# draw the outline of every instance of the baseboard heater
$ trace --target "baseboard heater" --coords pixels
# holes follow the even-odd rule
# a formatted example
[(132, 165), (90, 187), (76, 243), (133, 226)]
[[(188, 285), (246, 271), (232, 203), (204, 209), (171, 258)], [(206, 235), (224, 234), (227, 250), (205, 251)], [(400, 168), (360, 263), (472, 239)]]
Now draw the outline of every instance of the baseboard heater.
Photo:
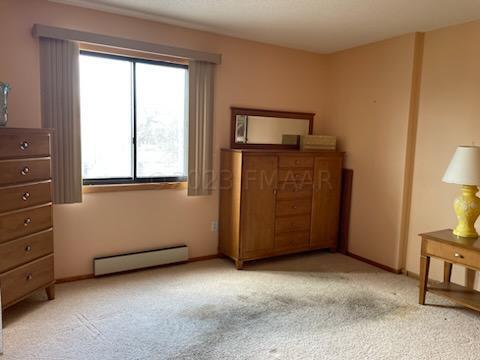
[(94, 275), (97, 276), (110, 274), (127, 271), (147, 268), (162, 265), (188, 261), (188, 247), (184, 245), (174, 247), (142, 251), (94, 258), (93, 262), (94, 268)]

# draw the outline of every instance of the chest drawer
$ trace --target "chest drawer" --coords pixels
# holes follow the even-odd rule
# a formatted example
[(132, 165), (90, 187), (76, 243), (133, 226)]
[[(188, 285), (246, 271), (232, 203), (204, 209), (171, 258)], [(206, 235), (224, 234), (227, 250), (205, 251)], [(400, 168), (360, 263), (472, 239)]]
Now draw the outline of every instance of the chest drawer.
[(16, 186), (11, 186), (3, 188), (0, 188), (0, 213), (20, 209), (51, 202), (51, 182), (49, 181), (40, 183)]
[(480, 270), (480, 252), (459, 247), (452, 245), (442, 243), (432, 240), (427, 239), (425, 246), (425, 252), (429, 255), (447, 260), (453, 263), (459, 264), (474, 268)]
[(2, 243), (17, 238), (29, 235), (39, 231), (48, 229), (52, 227), (52, 209), (50, 205), (40, 207), (16, 212), (0, 216), (0, 243)]
[(50, 229), (42, 232), (15, 240), (0, 244), (0, 273), (15, 267), (29, 262), (40, 257), (53, 253), (53, 230)]
[(276, 218), (275, 225), (275, 232), (276, 234), (288, 232), (301, 231), (308, 231), (310, 228), (310, 215), (299, 215), (295, 216), (291, 216), (287, 217)]
[(2, 297), (2, 307), (5, 307), (33, 291), (53, 282), (54, 280), (54, 266), (53, 255), (48, 256), (37, 260), (0, 275), (0, 281), (2, 285), (1, 289)]
[(278, 185), (277, 196), (277, 200), (287, 200), (301, 198), (307, 198), (311, 199), (313, 192), (313, 184), (287, 183), (282, 183)]
[(276, 216), (292, 215), (303, 214), (310, 214), (311, 210), (311, 206), (312, 204), (311, 199), (294, 199), (292, 200), (280, 200), (276, 202)]
[(293, 168), (289, 169), (280, 169), (278, 172), (278, 180), (282, 182), (294, 182), (298, 183), (309, 184), (313, 183), (313, 170), (309, 169), (298, 169)]
[(275, 237), (275, 249), (301, 248), (303, 247), (307, 248), (309, 244), (310, 238), (310, 234), (307, 230), (302, 232), (293, 232), (277, 234)]
[(0, 135), (0, 159), (21, 157), (22, 158), (31, 157), (50, 156), (50, 135), (46, 133), (30, 133), (26, 132), (21, 134), (19, 133), (12, 134), (5, 133)]
[(30, 159), (0, 160), (0, 186), (21, 183), (37, 181), (43, 180), (47, 180), (51, 178), (50, 161), (47, 157), (46, 159)]
[(288, 155), (280, 155), (279, 158), (279, 167), (293, 168), (298, 167), (308, 167), (312, 168), (313, 166), (313, 156), (308, 156)]

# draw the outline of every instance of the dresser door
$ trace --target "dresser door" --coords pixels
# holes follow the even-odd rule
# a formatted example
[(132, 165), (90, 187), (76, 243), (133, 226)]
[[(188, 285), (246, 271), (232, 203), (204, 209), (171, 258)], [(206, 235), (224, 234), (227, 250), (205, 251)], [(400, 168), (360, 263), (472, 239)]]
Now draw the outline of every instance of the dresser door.
[(277, 186), (277, 173), (278, 159), (276, 155), (259, 155), (249, 154), (244, 156), (242, 173), (241, 238), (241, 257), (245, 259), (259, 257), (271, 254), (274, 248), (275, 204), (275, 193)]
[(314, 188), (312, 210), (311, 235), (310, 247), (316, 247), (335, 248), (337, 243), (340, 204), (342, 158), (330, 157), (316, 157), (314, 164)]

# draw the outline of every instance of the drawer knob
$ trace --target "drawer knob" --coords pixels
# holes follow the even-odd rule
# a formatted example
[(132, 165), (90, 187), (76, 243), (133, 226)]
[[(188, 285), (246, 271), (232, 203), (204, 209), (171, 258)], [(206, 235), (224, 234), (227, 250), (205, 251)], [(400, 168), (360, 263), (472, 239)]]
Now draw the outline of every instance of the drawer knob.
[(297, 209), (297, 206), (295, 205), (292, 206), (293, 209)]
[(459, 253), (455, 253), (454, 256), (457, 258), (463, 259), (465, 257)]
[(30, 193), (29, 192), (25, 192), (22, 196), (22, 200), (25, 201), (27, 201), (30, 196)]
[(31, 245), (27, 245), (25, 248), (26, 253), (27, 252), (30, 252), (32, 250), (32, 246)]
[(33, 276), (31, 273), (29, 273), (26, 278), (27, 282), (28, 281), (32, 280)]
[(29, 147), (29, 143), (26, 141), (24, 141), (20, 143), (20, 148), (21, 150), (25, 150)]
[(295, 160), (295, 164), (297, 164), (297, 165), (301, 163), (300, 160)]
[(30, 169), (28, 167), (24, 167), (21, 172), (21, 175), (25, 176), (29, 173)]
[(24, 224), (25, 228), (27, 226), (32, 222), (31, 218), (27, 218), (24, 220)]

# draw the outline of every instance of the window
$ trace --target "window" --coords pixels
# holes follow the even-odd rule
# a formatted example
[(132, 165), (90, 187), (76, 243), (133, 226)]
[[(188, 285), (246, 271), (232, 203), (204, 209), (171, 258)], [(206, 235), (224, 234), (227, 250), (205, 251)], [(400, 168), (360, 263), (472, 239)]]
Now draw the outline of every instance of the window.
[(81, 128), (82, 136), (82, 161), (84, 184), (101, 184), (186, 181), (187, 132), (187, 66), (177, 64), (86, 52), (82, 51), (80, 55)]

